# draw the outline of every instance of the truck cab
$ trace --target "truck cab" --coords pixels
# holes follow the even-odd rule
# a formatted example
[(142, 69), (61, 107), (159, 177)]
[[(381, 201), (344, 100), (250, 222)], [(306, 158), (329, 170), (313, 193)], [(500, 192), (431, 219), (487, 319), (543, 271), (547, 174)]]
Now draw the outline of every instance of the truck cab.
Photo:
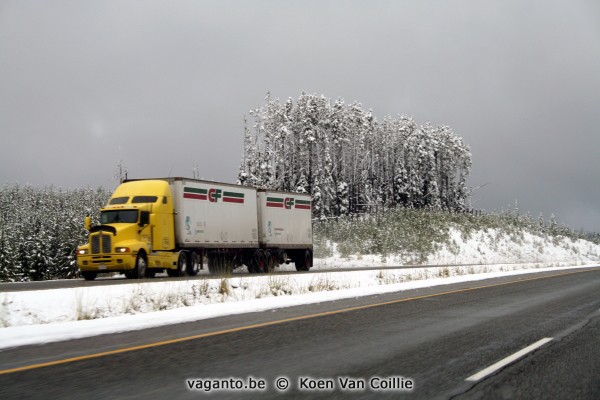
[(79, 269), (86, 280), (94, 280), (99, 272), (122, 272), (129, 278), (140, 278), (154, 275), (158, 270), (176, 268), (178, 254), (175, 252), (174, 213), (173, 200), (168, 182), (161, 180), (136, 180), (123, 182), (115, 191), (106, 205), (100, 212), (100, 225), (90, 227), (90, 219), (86, 217), (86, 227), (89, 231), (89, 242), (77, 248), (77, 260)]

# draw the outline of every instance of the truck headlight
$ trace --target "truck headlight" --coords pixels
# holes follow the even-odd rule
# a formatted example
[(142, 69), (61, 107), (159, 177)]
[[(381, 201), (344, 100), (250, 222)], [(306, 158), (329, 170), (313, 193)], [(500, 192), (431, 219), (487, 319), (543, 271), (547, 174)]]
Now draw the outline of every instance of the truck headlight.
[(80, 255), (84, 255), (88, 253), (88, 250), (86, 249), (78, 249), (77, 254)]
[(116, 247), (115, 250), (118, 253), (128, 253), (130, 252), (130, 248), (126, 247)]

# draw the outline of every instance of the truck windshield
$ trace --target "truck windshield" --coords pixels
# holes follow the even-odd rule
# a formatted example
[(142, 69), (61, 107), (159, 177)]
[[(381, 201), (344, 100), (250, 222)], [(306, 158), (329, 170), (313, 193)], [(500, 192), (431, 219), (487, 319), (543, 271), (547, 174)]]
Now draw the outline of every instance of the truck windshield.
[(101, 224), (120, 223), (136, 223), (138, 220), (138, 210), (115, 210), (113, 211), (105, 211), (101, 212)]

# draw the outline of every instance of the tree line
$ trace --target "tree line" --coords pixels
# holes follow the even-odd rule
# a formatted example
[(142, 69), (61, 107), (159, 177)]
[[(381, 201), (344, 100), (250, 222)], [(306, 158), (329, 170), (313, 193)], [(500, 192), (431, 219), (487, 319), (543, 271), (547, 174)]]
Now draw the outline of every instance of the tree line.
[(447, 126), (434, 126), (428, 123), (419, 125), (411, 117), (401, 116), (395, 118), (388, 116), (379, 122), (370, 110), (364, 110), (360, 103), (347, 104), (341, 99), (334, 100), (303, 92), (296, 101), (289, 99), (285, 102), (267, 97), (264, 105), (249, 112), (251, 121), (244, 120), (244, 151), (238, 175), (238, 183), (262, 188), (310, 193), (313, 199), (313, 217), (321, 219), (401, 206), (407, 208), (462, 211), (469, 209), (470, 190), (465, 183), (471, 167), (470, 148)]
[(28, 186), (6, 185), (0, 188), (0, 281), (26, 281), (68, 278), (76, 276), (77, 272), (75, 253), (76, 248), (87, 240), (87, 232), (84, 227), (84, 217), (90, 215), (97, 221), (98, 211), (108, 200), (109, 192), (104, 189), (75, 189), (65, 190), (52, 187), (37, 188)]

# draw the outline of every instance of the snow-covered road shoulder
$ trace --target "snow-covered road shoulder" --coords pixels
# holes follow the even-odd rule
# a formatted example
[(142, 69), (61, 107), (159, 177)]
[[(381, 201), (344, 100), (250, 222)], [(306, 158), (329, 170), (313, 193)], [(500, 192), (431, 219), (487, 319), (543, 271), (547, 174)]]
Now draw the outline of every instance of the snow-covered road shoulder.
[(545, 267), (533, 265), (502, 265), (439, 267), (391, 270), (377, 270), (327, 273), (260, 276), (241, 275), (218, 279), (166, 282), (150, 282), (121, 285), (5, 293), (1, 299), (0, 312), (0, 348), (6, 348), (80, 338), (187, 322), (227, 315), (261, 311), (278, 308), (441, 285), (536, 272), (566, 270), (576, 268), (593, 267), (598, 265)]

